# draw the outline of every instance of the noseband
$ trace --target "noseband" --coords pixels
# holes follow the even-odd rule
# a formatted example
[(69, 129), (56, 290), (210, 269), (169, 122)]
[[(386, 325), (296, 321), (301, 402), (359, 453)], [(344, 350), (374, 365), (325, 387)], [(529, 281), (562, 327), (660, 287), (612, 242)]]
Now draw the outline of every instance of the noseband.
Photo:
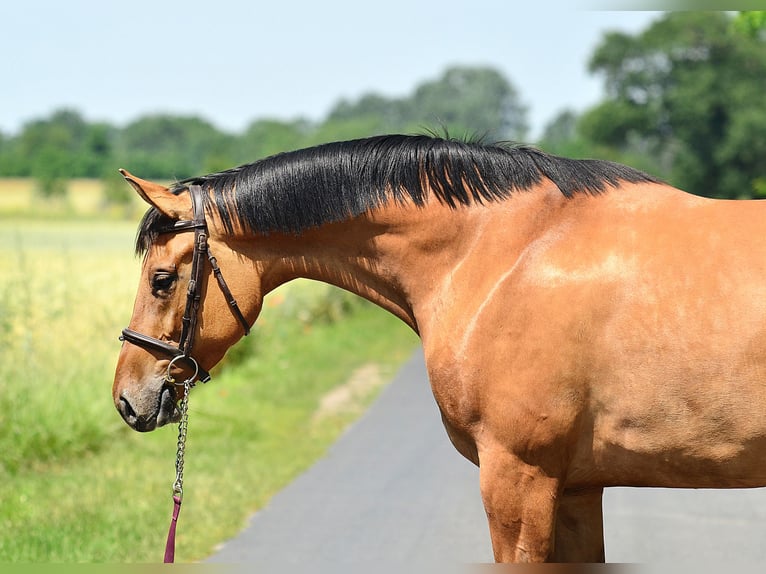
[(250, 327), (225, 281), (215, 258), (210, 252), (208, 246), (208, 233), (202, 191), (200, 185), (192, 185), (187, 188), (192, 199), (193, 219), (176, 221), (172, 224), (159, 230), (159, 233), (179, 233), (193, 230), (195, 234), (191, 273), (187, 291), (187, 298), (182, 323), (182, 330), (177, 347), (165, 341), (126, 328), (122, 330), (121, 340), (151, 351), (155, 351), (170, 357), (167, 375), (170, 379), (170, 369), (177, 361), (184, 361), (190, 364), (196, 373), (190, 378), (191, 382), (198, 376), (202, 383), (208, 382), (211, 378), (209, 373), (200, 367), (198, 363), (191, 355), (195, 336), (202, 293), (202, 278), (205, 255), (210, 262), (213, 273), (223, 294), (235, 316), (244, 328), (245, 335), (249, 335)]

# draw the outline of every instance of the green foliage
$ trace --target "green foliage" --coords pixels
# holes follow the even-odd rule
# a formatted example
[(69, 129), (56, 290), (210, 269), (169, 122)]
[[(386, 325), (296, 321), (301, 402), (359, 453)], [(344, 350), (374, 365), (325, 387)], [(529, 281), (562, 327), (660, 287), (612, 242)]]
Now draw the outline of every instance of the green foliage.
[(435, 81), (425, 83), (416, 90), (412, 98), (413, 116), (436, 120), (450, 130), (464, 133), (486, 135), (491, 139), (523, 140), (528, 128), (525, 117), (526, 109), (520, 102), (516, 91), (503, 76), (493, 69), (455, 67), (447, 70), (442, 77)]
[(36, 189), (39, 195), (45, 199), (64, 199), (67, 194), (67, 180), (63, 177), (58, 176), (50, 173), (41, 173), (36, 180)]
[(734, 20), (734, 26), (737, 31), (752, 38), (766, 39), (766, 11), (742, 11)]
[(220, 132), (211, 124), (197, 117), (180, 117), (165, 115), (143, 117), (125, 127), (121, 132), (119, 140), (119, 155), (131, 165), (129, 169), (145, 178), (168, 179), (182, 179), (194, 175), (202, 170), (211, 157), (229, 155), (230, 137)]
[(348, 121), (361, 118), (367, 118), (375, 123), (374, 131), (380, 133), (387, 131), (400, 131), (402, 126), (409, 122), (411, 114), (408, 109), (408, 103), (406, 99), (387, 98), (377, 94), (369, 93), (362, 96), (355, 102), (343, 99), (338, 102), (331, 111), (328, 118), (328, 122)]
[[(579, 129), (591, 139), (604, 145), (618, 148), (626, 145), (628, 134), (637, 133), (647, 125), (648, 120), (646, 111), (643, 107), (633, 102), (621, 99), (604, 101), (586, 112), (579, 121)], [(645, 135), (644, 139), (652, 139)]]
[(766, 142), (766, 108), (762, 106), (766, 85), (766, 42), (734, 32), (729, 15), (718, 12), (680, 12), (667, 14), (644, 31), (634, 36), (621, 33), (608, 33), (591, 58), (590, 69), (605, 76), (606, 100), (583, 115), (579, 126), (583, 136), (597, 143), (628, 151), (638, 151), (651, 155), (658, 164), (669, 170), (671, 182), (693, 192), (720, 197), (745, 197), (753, 195), (753, 182), (766, 174)]
[(369, 303), (355, 295), (325, 283), (313, 283), (310, 288), (293, 289), (291, 285), (284, 287), (269, 295), (266, 300), (268, 310), (253, 328), (249, 337), (242, 339), (229, 350), (219, 366), (225, 368), (232, 368), (259, 354), (263, 345), (261, 338), (265, 336), (284, 335), (283, 328), (294, 329), (297, 324), (305, 330), (317, 325), (332, 324), (347, 318)]
[(75, 110), (63, 109), (53, 113), (50, 117), (33, 121), (27, 124), (18, 136), (7, 141), (3, 151), (8, 154), (2, 166), (5, 171), (2, 175), (43, 177), (47, 179), (81, 177), (92, 176), (102, 161), (110, 157), (113, 133), (113, 129), (105, 124), (88, 124)]
[(754, 197), (761, 199), (766, 199), (766, 178), (758, 178), (753, 182), (754, 192)]
[(238, 146), (244, 154), (242, 162), (251, 161), (255, 158), (267, 157), (277, 153), (297, 148), (301, 145), (312, 128), (311, 124), (305, 120), (287, 121), (282, 121), (275, 119), (260, 119), (251, 123), (239, 139)]
[(517, 91), (499, 72), (491, 68), (475, 67), (450, 67), (439, 78), (421, 83), (410, 97), (389, 99), (375, 94), (364, 95), (355, 103), (343, 100), (337, 104), (330, 114), (327, 123), (359, 121), (369, 133), (421, 131), (425, 128), (437, 129), (441, 128), (457, 135), (481, 135), (493, 140), (520, 140), (524, 138), (528, 129), (525, 106), (521, 104)]
[(6, 173), (10, 171), (11, 167), (15, 163), (15, 159), (11, 157), (13, 147), (11, 142), (11, 138), (1, 131), (0, 132), (0, 173)]
[(100, 179), (102, 187), (102, 208), (105, 210), (111, 210), (119, 212), (123, 216), (130, 216), (135, 215), (136, 210), (135, 193), (131, 187), (127, 185), (123, 177), (117, 170), (105, 165)]
[[(582, 128), (591, 119), (589, 113), (579, 115), (570, 110), (564, 110), (546, 126), (542, 137), (538, 144), (541, 149), (554, 154), (574, 158), (596, 158), (609, 160), (625, 164), (662, 178), (667, 178), (667, 168), (656, 158), (646, 151), (646, 142), (632, 141), (626, 146), (615, 146), (604, 143), (600, 143), (583, 135), (590, 127)], [(603, 127), (607, 130), (611, 127), (607, 122)]]

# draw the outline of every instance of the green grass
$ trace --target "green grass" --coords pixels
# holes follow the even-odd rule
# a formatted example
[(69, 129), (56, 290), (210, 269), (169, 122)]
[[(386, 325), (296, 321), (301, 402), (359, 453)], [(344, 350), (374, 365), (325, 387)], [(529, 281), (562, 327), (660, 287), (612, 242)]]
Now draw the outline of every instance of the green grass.
[(110, 405), (108, 383), (119, 346), (115, 334), (128, 320), (137, 283), (138, 264), (129, 252), (135, 225), (129, 222), (94, 223), (7, 221), (0, 227), (0, 242), (8, 248), (0, 251), (0, 462), (5, 472), (16, 472), (31, 464), (63, 459), (100, 448), (119, 424), (107, 410)]
[[(306, 332), (296, 329), (294, 344), (285, 345), (275, 339), (261, 341), (262, 352), (236, 369), (222, 374), (207, 386), (195, 388), (190, 403), (190, 424), (185, 472), (185, 496), (177, 550), (177, 561), (194, 561), (206, 557), (218, 543), (236, 534), (253, 511), (263, 506), (271, 496), (319, 457), (351, 420), (345, 413), (315, 423), (312, 416), (322, 395), (345, 378), (360, 363), (383, 360), (384, 373), (389, 376), (412, 349), (412, 335), (386, 336), (400, 331), (395, 319), (366, 306), (339, 323), (316, 326)], [(148, 562), (160, 560), (171, 509), (170, 489), (174, 476), (175, 426), (142, 435), (121, 427), (112, 433), (109, 444), (95, 453), (3, 477), (4, 487), (0, 496), (0, 560), (40, 562)]]
[[(135, 222), (50, 219), (37, 221), (6, 216), (0, 226), (0, 240), (6, 248), (0, 252), (0, 482), (0, 562), (147, 562), (160, 561), (172, 506), (170, 495), (174, 472), (176, 426), (145, 434), (134, 433), (121, 421), (111, 401), (111, 383), (119, 347), (117, 336), (129, 319), (138, 278), (138, 263), (131, 254)], [(319, 283), (295, 282), (267, 299), (264, 312), (253, 333), (232, 350), (210, 384), (196, 387), (191, 397), (184, 505), (179, 530), (177, 561), (204, 559), (222, 541), (236, 534), (251, 513), (264, 505), (272, 495), (315, 461), (369, 402), (380, 387), (372, 384), (345, 406), (316, 417), (322, 399), (362, 365), (376, 364), (380, 380), (388, 380), (417, 344), (415, 336), (395, 318), (366, 303)]]

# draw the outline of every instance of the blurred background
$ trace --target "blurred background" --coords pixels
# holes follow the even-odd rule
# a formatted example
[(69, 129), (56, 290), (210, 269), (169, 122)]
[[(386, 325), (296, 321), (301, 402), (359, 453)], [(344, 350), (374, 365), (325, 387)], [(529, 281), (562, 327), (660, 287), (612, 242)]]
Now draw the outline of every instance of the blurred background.
[[(722, 198), (766, 197), (766, 20), (763, 12), (690, 12), (598, 11), (574, 8), (562, 1), (520, 5), (500, 0), (363, 3), (346, 1), (265, 3), (223, 0), (210, 4), (137, 0), (127, 4), (84, 1), (51, 4), (34, 0), (0, 6), (2, 88), (0, 92), (0, 242), (0, 361), (0, 561), (112, 562), (156, 560), (166, 528), (175, 449), (174, 430), (137, 436), (122, 423), (111, 404), (110, 385), (119, 346), (116, 336), (129, 319), (140, 263), (132, 255), (132, 240), (143, 206), (116, 173), (121, 166), (143, 178), (165, 182), (224, 169), (289, 149), (388, 132), (448, 131), (450, 135), (531, 143), (556, 154), (617, 160), (647, 171), (693, 193)], [(200, 505), (188, 505), (180, 560), (203, 559), (279, 489), (314, 461), (364, 408), (418, 344), (414, 336), (385, 313), (324, 285), (295, 283), (273, 295), (253, 336), (230, 351), (212, 384), (194, 392), (206, 398), (191, 401), (193, 456), (187, 465)], [(361, 369), (368, 378), (340, 408), (318, 415), (323, 398)]]

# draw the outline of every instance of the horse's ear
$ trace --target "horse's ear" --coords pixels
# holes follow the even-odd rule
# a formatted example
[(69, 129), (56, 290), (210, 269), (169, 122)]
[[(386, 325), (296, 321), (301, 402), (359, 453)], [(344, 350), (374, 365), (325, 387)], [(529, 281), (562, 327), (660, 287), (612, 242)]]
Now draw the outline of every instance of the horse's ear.
[(174, 220), (192, 219), (192, 210), (191, 199), (188, 194), (175, 195), (166, 187), (156, 183), (141, 179), (131, 174), (127, 170), (119, 169), (120, 173), (141, 197), (145, 201), (156, 208), (162, 213)]

